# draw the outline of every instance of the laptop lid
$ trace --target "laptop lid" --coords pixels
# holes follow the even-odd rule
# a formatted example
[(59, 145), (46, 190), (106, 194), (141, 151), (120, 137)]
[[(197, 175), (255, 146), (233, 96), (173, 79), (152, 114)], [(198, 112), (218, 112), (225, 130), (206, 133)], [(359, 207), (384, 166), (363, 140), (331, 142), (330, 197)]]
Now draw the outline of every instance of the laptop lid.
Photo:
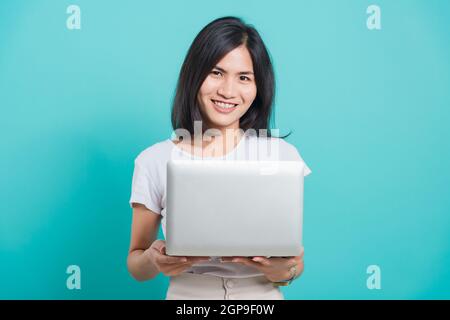
[(302, 244), (303, 198), (303, 177), (304, 163), (295, 161), (235, 161), (213, 160), (170, 160), (167, 165), (166, 240), (166, 254), (177, 256), (296, 256), (300, 253)]

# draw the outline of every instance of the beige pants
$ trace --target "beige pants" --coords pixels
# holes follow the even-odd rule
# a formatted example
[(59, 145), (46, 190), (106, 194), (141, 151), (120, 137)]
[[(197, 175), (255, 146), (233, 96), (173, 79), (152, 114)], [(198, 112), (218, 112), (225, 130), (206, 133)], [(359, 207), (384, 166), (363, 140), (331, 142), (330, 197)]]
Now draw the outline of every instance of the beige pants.
[(183, 273), (177, 276), (171, 277), (166, 297), (166, 300), (284, 300), (284, 297), (280, 289), (276, 287), (263, 276), (238, 279), (239, 278), (224, 278), (215, 276), (187, 273)]

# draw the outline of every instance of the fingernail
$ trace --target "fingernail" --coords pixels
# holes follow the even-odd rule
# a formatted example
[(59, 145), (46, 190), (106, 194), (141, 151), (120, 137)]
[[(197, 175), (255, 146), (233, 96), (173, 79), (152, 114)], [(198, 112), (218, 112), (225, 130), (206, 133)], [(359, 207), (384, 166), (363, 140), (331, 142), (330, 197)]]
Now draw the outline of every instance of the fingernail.
[(239, 259), (236, 258), (232, 259), (232, 262), (238, 262), (238, 260)]
[(187, 259), (186, 258), (182, 258), (181, 261), (183, 262), (187, 262)]

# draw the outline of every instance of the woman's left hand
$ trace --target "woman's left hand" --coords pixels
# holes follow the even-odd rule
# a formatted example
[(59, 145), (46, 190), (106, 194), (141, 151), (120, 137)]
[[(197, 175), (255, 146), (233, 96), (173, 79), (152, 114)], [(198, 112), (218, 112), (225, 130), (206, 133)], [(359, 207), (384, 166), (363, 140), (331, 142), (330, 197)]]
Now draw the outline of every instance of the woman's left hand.
[(301, 275), (304, 269), (304, 265), (303, 256), (304, 251), (303, 248), (299, 255), (300, 256), (285, 257), (287, 258), (273, 257), (269, 258), (258, 256), (252, 258), (250, 257), (222, 257), (222, 261), (227, 262), (234, 262), (243, 264), (251, 267), (255, 267), (265, 275), (268, 280), (272, 282), (276, 282), (286, 280), (291, 278), (291, 268), (295, 265), (297, 272), (296, 270), (295, 278)]

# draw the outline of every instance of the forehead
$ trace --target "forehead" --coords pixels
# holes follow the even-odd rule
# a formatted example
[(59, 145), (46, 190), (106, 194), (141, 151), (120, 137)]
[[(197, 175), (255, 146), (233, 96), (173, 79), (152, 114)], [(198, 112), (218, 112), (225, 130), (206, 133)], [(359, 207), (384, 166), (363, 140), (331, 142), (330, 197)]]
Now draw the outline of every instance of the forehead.
[(217, 67), (218, 66), (224, 69), (229, 72), (253, 71), (253, 63), (250, 54), (248, 50), (245, 46), (239, 46), (228, 53), (217, 63)]

